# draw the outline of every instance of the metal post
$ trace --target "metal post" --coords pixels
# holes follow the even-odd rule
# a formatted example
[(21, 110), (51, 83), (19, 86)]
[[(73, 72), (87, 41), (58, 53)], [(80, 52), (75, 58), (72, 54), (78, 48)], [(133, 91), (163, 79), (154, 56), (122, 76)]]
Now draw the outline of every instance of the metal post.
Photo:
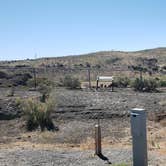
[(99, 120), (97, 125), (95, 125), (95, 154), (98, 155), (102, 154), (101, 149), (101, 129), (99, 124)]
[(136, 108), (131, 110), (131, 132), (132, 136), (133, 150), (133, 166), (148, 166), (147, 155), (147, 144), (146, 127), (146, 113), (144, 109), (143, 109)]

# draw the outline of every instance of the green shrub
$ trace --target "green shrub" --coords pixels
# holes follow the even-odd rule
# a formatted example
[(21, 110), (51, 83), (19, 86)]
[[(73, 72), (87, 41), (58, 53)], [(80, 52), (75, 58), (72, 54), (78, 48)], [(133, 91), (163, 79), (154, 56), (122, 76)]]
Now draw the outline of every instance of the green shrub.
[(130, 79), (127, 77), (117, 77), (113, 82), (113, 83), (115, 87), (124, 88), (128, 87), (130, 84)]
[(61, 86), (67, 87), (67, 88), (71, 89), (75, 89), (80, 88), (81, 84), (79, 80), (76, 78), (72, 77), (68, 75), (64, 77), (65, 78), (61, 80)]
[(166, 80), (160, 80), (159, 82), (159, 86), (162, 87), (166, 87)]
[(147, 92), (151, 92), (156, 91), (156, 89), (158, 85), (156, 80), (154, 79), (144, 79), (142, 80), (138, 78), (137, 77), (133, 84), (134, 89), (137, 91)]
[(133, 86), (136, 91), (143, 91), (144, 85), (143, 81), (141, 79), (137, 78), (136, 78), (135, 82), (134, 80), (132, 87)]
[(53, 110), (53, 106), (52, 102), (42, 103), (38, 101), (31, 99), (26, 100), (28, 101), (24, 101), (22, 107), (25, 113), (26, 117), (26, 126), (28, 131), (32, 131), (40, 127), (41, 131), (44, 131), (45, 129), (45, 128), (49, 130), (54, 130), (54, 125), (52, 121), (51, 114), (51, 113)]

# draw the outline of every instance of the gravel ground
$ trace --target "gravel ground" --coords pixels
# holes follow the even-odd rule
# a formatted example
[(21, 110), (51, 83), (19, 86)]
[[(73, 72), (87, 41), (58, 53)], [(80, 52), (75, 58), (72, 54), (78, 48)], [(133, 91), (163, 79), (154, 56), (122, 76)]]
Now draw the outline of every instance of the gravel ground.
[[(102, 132), (103, 139), (108, 137), (108, 140), (112, 140), (111, 138), (121, 139), (125, 142), (124, 138), (130, 139), (129, 130), (125, 130), (130, 128), (129, 118), (125, 116), (132, 107), (140, 107), (144, 108), (149, 112), (147, 113), (165, 111), (166, 107), (165, 99), (166, 95), (166, 92), (158, 93), (138, 93), (131, 90), (132, 89), (119, 90), (115, 92), (110, 92), (74, 91), (60, 89), (53, 93), (58, 106), (54, 114), (55, 121), (60, 127), (60, 131), (54, 135), (50, 134), (42, 137), (37, 132), (35, 136), (28, 134), (26, 136), (22, 135), (24, 132), (24, 124), (22, 118), (14, 119), (9, 121), (1, 120), (0, 123), (0, 143), (6, 144), (20, 140), (36, 143), (44, 143), (48, 142), (53, 144), (56, 143), (64, 143), (79, 144), (88, 137), (92, 138), (94, 135), (93, 131), (97, 116), (101, 118)], [(88, 151), (56, 149), (50, 150), (49, 148), (46, 150), (42, 149), (33, 149), (20, 147), (20, 148), (0, 148), (0, 166), (74, 166), (104, 166), (109, 164), (93, 155), (95, 151), (88, 150)], [(104, 149), (103, 154), (109, 158), (112, 163), (121, 163), (123, 162), (131, 164), (131, 149), (121, 149), (117, 147), (116, 149)], [(149, 154), (149, 166), (165, 166), (166, 160), (166, 156), (161, 155), (157, 152), (151, 151)], [(8, 97), (4, 97), (2, 92), (0, 96), (0, 107), (1, 105), (0, 113), (7, 114), (15, 113), (12, 105), (8, 105)], [(164, 136), (165, 130), (163, 130), (162, 134), (157, 132), (162, 126), (152, 126), (150, 122), (148, 133), (153, 132), (156, 144), (156, 145), (165, 140)], [(22, 91), (17, 91), (15, 96), (37, 96), (38, 94), (31, 92), (26, 92), (26, 94), (22, 94)], [(164, 149), (164, 143), (160, 148)]]
[[(112, 165), (107, 162), (100, 159), (99, 157), (95, 156), (93, 151), (82, 151), (72, 150), (68, 151), (64, 150), (56, 150), (52, 151), (48, 150), (34, 150), (26, 149), (28, 150), (22, 149), (8, 149), (2, 150), (1, 148), (0, 153), (0, 166), (79, 166), (77, 165), (84, 166), (101, 166)], [(102, 152), (106, 155), (113, 164), (123, 163), (127, 163), (129, 165), (133, 165), (131, 164), (132, 156), (131, 151), (127, 149), (123, 149), (119, 150), (109, 148), (111, 149), (106, 149)], [(166, 161), (165, 157), (157, 156), (152, 153), (149, 156), (149, 166), (163, 166)], [(159, 160), (160, 157), (160, 162)]]
[[(56, 119), (78, 119), (76, 120), (85, 119), (96, 119), (99, 117), (102, 119), (107, 119), (126, 116), (129, 115), (129, 110), (136, 107), (146, 109), (150, 113), (163, 112), (166, 108), (166, 104), (165, 100), (166, 96), (166, 92), (165, 90), (160, 93), (141, 93), (135, 92), (131, 89), (117, 89), (113, 92), (104, 91), (98, 92), (93, 91), (67, 90), (62, 88), (53, 90), (51, 94), (52, 98), (56, 103), (57, 107), (53, 113), (53, 117)], [(15, 105), (14, 101), (16, 100), (16, 97), (26, 98), (27, 97), (38, 97), (40, 93), (31, 91), (21, 90), (15, 90), (15, 97), (6, 97), (7, 90), (0, 88), (0, 110), (1, 120), (12, 119), (18, 117), (22, 115), (19, 109)]]
[[(77, 165), (84, 166), (103, 166), (108, 165), (107, 162), (102, 160), (96, 156), (94, 156), (94, 152), (92, 151), (82, 151), (84, 152), (78, 151), (61, 151), (31, 150), (24, 150), (18, 149), (16, 150), (0, 150), (0, 166), (51, 166), (79, 166)], [(110, 156), (110, 160), (112, 163), (125, 162), (130, 162), (130, 158), (131, 154), (130, 151), (126, 150), (119, 151), (115, 150), (111, 150), (106, 152), (107, 157)]]
[(57, 110), (56, 108), (55, 116), (56, 118), (69, 119), (95, 119), (99, 117), (103, 119), (107, 119), (115, 117), (120, 117), (125, 116), (129, 114), (129, 110), (136, 107), (138, 108), (142, 108), (147, 109), (148, 113), (152, 113), (156, 112), (165, 111), (166, 105), (164, 101), (165, 101), (166, 95), (166, 90), (161, 93), (141, 93), (135, 92), (131, 89), (115, 89), (115, 92), (109, 92), (105, 91), (101, 92), (85, 91), (74, 91), (68, 90), (58, 89), (52, 93), (53, 97), (57, 103), (58, 105)]

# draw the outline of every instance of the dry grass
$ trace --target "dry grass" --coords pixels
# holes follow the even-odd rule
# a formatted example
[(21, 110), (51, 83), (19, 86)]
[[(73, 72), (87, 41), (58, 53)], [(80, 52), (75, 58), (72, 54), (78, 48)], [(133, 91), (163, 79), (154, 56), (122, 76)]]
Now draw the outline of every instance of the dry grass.
[(95, 149), (95, 143), (94, 138), (90, 137), (86, 138), (80, 145), (80, 149), (83, 150)]
[(160, 125), (160, 128), (155, 128), (157, 129), (151, 128), (151, 131), (149, 131), (148, 136), (148, 144), (149, 150), (156, 150), (160, 152), (161, 151), (166, 152), (166, 127), (161, 127)]
[[(0, 148), (3, 149), (15, 149), (20, 148), (24, 149), (55, 150), (59, 150), (63, 149), (68, 150), (79, 150), (83, 151), (88, 150), (94, 150), (95, 147), (94, 136), (93, 134), (87, 135), (88, 134), (83, 135), (84, 131), (88, 129), (86, 128), (83, 130), (78, 130), (75, 135), (74, 134), (74, 130), (75, 130), (72, 125), (73, 131), (71, 134), (69, 128), (64, 129), (67, 124), (68, 126), (68, 123), (60, 128), (64, 131), (55, 132), (51, 132), (47, 131), (41, 132), (39, 131), (22, 133), (20, 136), (20, 139), (14, 141), (9, 143), (4, 144), (0, 144)], [(166, 127), (162, 127), (159, 123), (152, 122), (148, 122), (148, 151), (153, 152), (162, 156), (166, 155)], [(118, 139), (115, 138), (117, 137), (112, 137), (111, 134), (103, 137), (102, 140), (102, 148), (104, 149), (111, 148), (126, 149), (124, 148), (131, 149), (132, 149), (132, 140), (130, 134), (130, 128), (125, 128), (125, 132), (129, 133), (125, 137)], [(65, 130), (69, 130), (68, 134)], [(65, 137), (63, 137), (63, 134), (66, 134)], [(62, 138), (61, 142), (58, 140)], [(80, 138), (80, 132), (82, 136)], [(74, 136), (74, 139), (70, 139)], [(64, 140), (68, 138), (69, 140)], [(90, 128), (87, 130), (90, 131)]]
[(161, 120), (160, 121), (161, 126), (166, 127), (166, 119), (163, 119)]
[(24, 149), (30, 149), (45, 150), (51, 150), (49, 151), (53, 150), (51, 151), (56, 150), (79, 150), (79, 147), (72, 146), (68, 144), (52, 144), (46, 143), (48, 144), (37, 143), (39, 144), (30, 142), (24, 141), (26, 142), (21, 141), (17, 141), (19, 142), (16, 142), (8, 144), (0, 144), (0, 148), (3, 149), (19, 149), (17, 148), (21, 149), (19, 148)]

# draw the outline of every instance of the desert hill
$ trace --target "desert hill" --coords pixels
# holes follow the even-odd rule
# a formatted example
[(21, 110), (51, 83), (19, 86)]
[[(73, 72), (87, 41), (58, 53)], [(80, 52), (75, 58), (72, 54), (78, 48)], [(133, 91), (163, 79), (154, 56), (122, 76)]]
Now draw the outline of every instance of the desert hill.
[(86, 81), (87, 77), (87, 69), (91, 69), (91, 74), (92, 80), (95, 80), (96, 75), (122, 75), (133, 76), (133, 69), (138, 66), (141, 66), (151, 73), (161, 75), (165, 74), (166, 70), (166, 47), (151, 49), (144, 50), (131, 52), (117, 51), (102, 51), (98, 52), (79, 55), (66, 56), (62, 57), (54, 57), (34, 59), (30, 59), (18, 61), (0, 61), (0, 69), (11, 69), (12, 72), (13, 68), (17, 70), (23, 69), (21, 70), (28, 69), (35, 67), (38, 71), (38, 75), (43, 75), (49, 76), (52, 78), (58, 78), (66, 74), (70, 74), (76, 76), (82, 80)]
[[(132, 78), (139, 75), (138, 66), (146, 69), (143, 76), (166, 79), (165, 75), (166, 69), (166, 48), (158, 48), (154, 49), (132, 52), (110, 51), (99, 52), (81, 55), (52, 58), (42, 58), (34, 60), (10, 61), (1, 61), (0, 64), (0, 162), (3, 165), (52, 165), (52, 164), (67, 165), (71, 162), (73, 166), (78, 165), (106, 165), (106, 163), (94, 155), (94, 129), (99, 117), (102, 131), (102, 144), (103, 154), (113, 163), (123, 163), (119, 165), (131, 165), (132, 155), (132, 144), (130, 128), (130, 110), (135, 107), (145, 109), (147, 113), (148, 164), (153, 166), (159, 165), (164, 166), (166, 162), (165, 152), (166, 138), (166, 123), (165, 119), (166, 101), (166, 91), (165, 87), (160, 88), (159, 91), (141, 93), (130, 88), (115, 87), (113, 92), (106, 89), (97, 91), (93, 89), (68, 89), (64, 87), (50, 86), (53, 81), (60, 83), (61, 78), (68, 74), (79, 78), (84, 84), (88, 79), (88, 71), (90, 71), (91, 80), (95, 83), (96, 75), (103, 75), (128, 76)], [(21, 107), (23, 101), (28, 101), (28, 99), (34, 100), (37, 104), (39, 100), (43, 103), (43, 96), (47, 97), (46, 91), (49, 97), (56, 105), (51, 111), (51, 117), (55, 126), (59, 131), (47, 131), (41, 132), (39, 128), (32, 132), (27, 131), (27, 115)], [(37, 87), (34, 88), (35, 75), (37, 79)], [(44, 107), (40, 107), (39, 112), (43, 112)]]

